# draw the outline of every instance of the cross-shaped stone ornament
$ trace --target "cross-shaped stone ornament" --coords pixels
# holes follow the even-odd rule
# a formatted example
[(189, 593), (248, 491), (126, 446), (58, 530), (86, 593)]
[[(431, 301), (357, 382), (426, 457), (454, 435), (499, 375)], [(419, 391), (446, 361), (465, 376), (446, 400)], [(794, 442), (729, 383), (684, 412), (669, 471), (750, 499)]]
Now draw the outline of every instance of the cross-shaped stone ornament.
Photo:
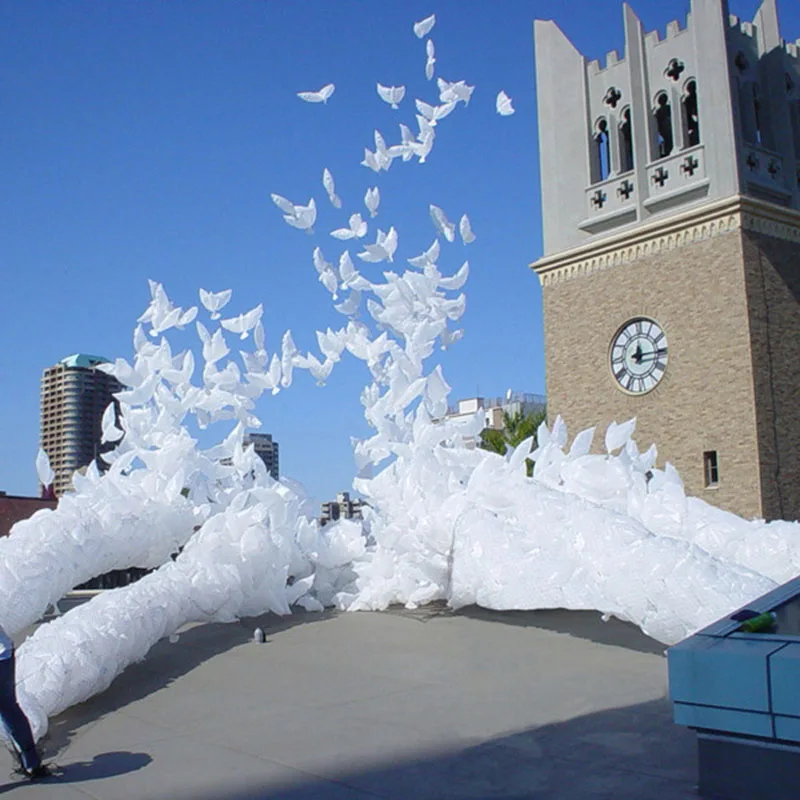
[(775, 180), (780, 171), (780, 168), (777, 162), (773, 159), (769, 162), (767, 170), (773, 180)]
[(617, 104), (621, 98), (622, 94), (620, 90), (613, 86), (611, 86), (607, 91), (603, 99), (604, 102), (612, 108), (616, 108)]
[(628, 200), (634, 191), (634, 186), (632, 182), (626, 179), (617, 188), (617, 192), (618, 196), (624, 200)]
[(747, 164), (751, 171), (755, 171), (759, 165), (759, 161), (753, 152), (750, 152), (746, 161), (746, 165)]
[(685, 66), (683, 62), (676, 58), (672, 58), (669, 62), (664, 74), (668, 77), (675, 81), (679, 80), (681, 73), (685, 70)]
[(682, 173), (691, 177), (698, 168), (699, 166), (699, 161), (692, 155), (688, 155), (682, 163), (680, 168)]
[(594, 194), (591, 199), (591, 203), (593, 207), (597, 209), (601, 209), (607, 200), (607, 196), (602, 190), (598, 189)]
[(661, 188), (662, 188), (668, 179), (670, 173), (660, 165), (655, 172), (651, 177), (651, 180)]

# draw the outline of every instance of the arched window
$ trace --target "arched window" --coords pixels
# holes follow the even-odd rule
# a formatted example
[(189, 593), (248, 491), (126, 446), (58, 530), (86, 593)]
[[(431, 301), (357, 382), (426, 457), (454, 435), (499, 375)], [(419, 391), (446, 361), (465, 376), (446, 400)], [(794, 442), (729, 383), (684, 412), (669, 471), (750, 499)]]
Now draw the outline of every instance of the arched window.
[(672, 151), (674, 142), (673, 140), (671, 106), (666, 92), (661, 92), (656, 97), (656, 102), (654, 114), (656, 126), (656, 132), (657, 158), (663, 158), (669, 155)]
[(696, 81), (693, 79), (688, 81), (685, 87), (685, 94), (683, 100), (684, 128), (687, 146), (694, 146), (700, 144), (700, 134), (698, 110), (697, 88)]
[(609, 177), (611, 170), (610, 145), (610, 139), (608, 131), (608, 124), (606, 118), (601, 118), (596, 125), (596, 132), (594, 136), (595, 149), (596, 151), (597, 176), (600, 181), (604, 181)]
[(629, 106), (622, 111), (622, 121), (619, 126), (620, 158), (620, 168), (623, 173), (634, 169), (634, 157), (632, 133), (631, 111)]
[(763, 142), (763, 124), (761, 100), (757, 84), (753, 83), (752, 86), (752, 99), (754, 116), (755, 130), (755, 139), (757, 144), (761, 145)]

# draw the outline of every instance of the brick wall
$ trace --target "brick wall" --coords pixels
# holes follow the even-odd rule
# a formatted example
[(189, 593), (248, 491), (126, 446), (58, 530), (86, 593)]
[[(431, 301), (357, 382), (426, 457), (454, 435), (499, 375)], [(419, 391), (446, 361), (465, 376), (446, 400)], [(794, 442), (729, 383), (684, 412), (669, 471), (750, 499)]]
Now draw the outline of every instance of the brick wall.
[(37, 511), (44, 508), (56, 508), (57, 500), (47, 500), (38, 498), (6, 495), (0, 495), (0, 536), (7, 536), (15, 523), (31, 516)]
[[(755, 411), (755, 399), (742, 233), (737, 229), (732, 232), (664, 251), (573, 279), (543, 286), (547, 375), (548, 418), (552, 422), (557, 414), (563, 415), (571, 435), (596, 424), (595, 452), (602, 452), (603, 437), (607, 423), (637, 417), (636, 439), (643, 450), (655, 441), (659, 450), (658, 466), (669, 460), (679, 471), (689, 493), (748, 518), (763, 516)], [(622, 323), (639, 315), (653, 318), (661, 324), (668, 338), (669, 362), (664, 378), (655, 390), (643, 396), (629, 396), (618, 389), (609, 366), (609, 344)], [(719, 457), (720, 480), (718, 488), (704, 487), (703, 452), (715, 449)]]
[(764, 501), (764, 515), (769, 518), (800, 519), (800, 244), (746, 231), (743, 236), (749, 306), (749, 319), (753, 343), (752, 356), (757, 410), (757, 429), (762, 468), (761, 484)]

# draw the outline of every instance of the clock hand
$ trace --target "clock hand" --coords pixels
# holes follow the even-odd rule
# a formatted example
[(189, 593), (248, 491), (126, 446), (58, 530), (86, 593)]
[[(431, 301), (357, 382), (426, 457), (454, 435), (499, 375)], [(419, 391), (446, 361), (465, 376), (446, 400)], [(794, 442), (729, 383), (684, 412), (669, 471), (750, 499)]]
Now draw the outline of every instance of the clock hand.
[(654, 360), (660, 355), (666, 354), (667, 352), (666, 348), (662, 348), (647, 354), (642, 354), (636, 363), (640, 363), (644, 360)]
[(637, 344), (637, 348), (633, 355), (634, 361), (638, 364), (640, 364), (642, 360), (643, 354), (641, 347), (641, 344)]

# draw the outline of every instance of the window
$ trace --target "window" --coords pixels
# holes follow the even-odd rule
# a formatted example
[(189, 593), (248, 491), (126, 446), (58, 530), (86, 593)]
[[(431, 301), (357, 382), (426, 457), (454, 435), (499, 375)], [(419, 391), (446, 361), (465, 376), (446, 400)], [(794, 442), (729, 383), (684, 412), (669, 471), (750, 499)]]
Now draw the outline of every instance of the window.
[(763, 135), (762, 130), (762, 115), (760, 99), (758, 88), (754, 83), (752, 86), (752, 95), (754, 116), (755, 128), (755, 139), (757, 144), (762, 144)]
[(707, 451), (703, 453), (704, 463), (704, 473), (705, 485), (707, 488), (719, 486), (719, 472), (717, 451)]
[(630, 106), (622, 112), (622, 121), (619, 126), (621, 169), (623, 173), (634, 169), (634, 158), (632, 134), (631, 115)]
[(684, 125), (687, 146), (694, 146), (700, 144), (700, 136), (697, 93), (696, 80), (690, 80), (686, 85), (683, 101)]
[(594, 138), (596, 151), (596, 163), (598, 167), (598, 177), (599, 181), (605, 181), (609, 176), (611, 171), (610, 162), (610, 143), (608, 131), (608, 122), (602, 117), (598, 122), (596, 127), (597, 131)]
[(663, 158), (667, 156), (672, 152), (673, 146), (673, 141), (671, 108), (668, 97), (666, 92), (660, 92), (656, 98), (656, 107), (654, 113), (656, 128), (657, 158)]

